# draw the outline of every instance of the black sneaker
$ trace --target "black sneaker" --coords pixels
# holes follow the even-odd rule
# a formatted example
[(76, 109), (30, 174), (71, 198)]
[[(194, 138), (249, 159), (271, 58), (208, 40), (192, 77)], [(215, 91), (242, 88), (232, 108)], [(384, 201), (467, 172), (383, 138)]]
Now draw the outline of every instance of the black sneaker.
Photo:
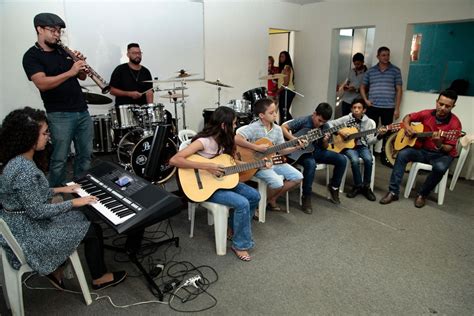
[(335, 204), (340, 204), (339, 193), (339, 188), (335, 188), (335, 189), (330, 185), (327, 186), (327, 187), (330, 194), (330, 200)]
[(351, 191), (346, 194), (347, 197), (349, 198), (353, 198), (359, 194), (360, 192), (361, 194), (361, 187), (359, 186), (354, 186)]
[(311, 196), (303, 196), (302, 199), (302, 211), (307, 214), (312, 214), (313, 211), (312, 208)]
[(362, 194), (370, 201), (375, 201), (376, 199), (376, 197), (370, 187), (371, 186), (364, 186), (362, 190)]

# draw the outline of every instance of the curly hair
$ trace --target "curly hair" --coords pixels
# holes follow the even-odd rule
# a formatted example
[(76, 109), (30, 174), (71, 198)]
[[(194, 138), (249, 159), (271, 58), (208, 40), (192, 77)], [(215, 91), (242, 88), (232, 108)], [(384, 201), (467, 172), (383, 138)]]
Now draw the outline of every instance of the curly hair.
[[(218, 149), (219, 153), (222, 149), (222, 152), (233, 156), (235, 151), (234, 132), (234, 128), (233, 124), (236, 117), (235, 111), (228, 107), (222, 106), (217, 108), (211, 116), (209, 121), (201, 132), (200, 132), (194, 137), (192, 141), (202, 137), (214, 137), (218, 145)], [(222, 124), (224, 124), (224, 128), (220, 128)]]
[(27, 107), (24, 108), (15, 110), (9, 113), (5, 118), (0, 129), (0, 162), (4, 166), (13, 158), (30, 150), (37, 143), (42, 123), (48, 122), (44, 111)]

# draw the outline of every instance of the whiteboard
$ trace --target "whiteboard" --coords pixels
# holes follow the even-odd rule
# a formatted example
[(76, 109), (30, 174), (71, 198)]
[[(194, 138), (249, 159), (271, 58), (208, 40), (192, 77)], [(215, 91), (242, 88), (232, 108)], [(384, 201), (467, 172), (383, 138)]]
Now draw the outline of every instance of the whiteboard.
[(81, 51), (86, 57), (89, 65), (108, 82), (115, 67), (122, 63), (129, 62), (126, 53), (128, 43), (138, 43), (143, 52), (141, 64), (150, 70), (153, 77), (162, 80), (177, 76), (177, 71), (184, 69), (189, 73), (199, 74), (188, 79), (204, 79), (204, 34), (203, 5), (202, 1), (180, 0), (96, 1), (71, 1), (65, 0), (64, 4), (66, 28), (66, 32), (62, 38), (65, 45), (74, 50)]

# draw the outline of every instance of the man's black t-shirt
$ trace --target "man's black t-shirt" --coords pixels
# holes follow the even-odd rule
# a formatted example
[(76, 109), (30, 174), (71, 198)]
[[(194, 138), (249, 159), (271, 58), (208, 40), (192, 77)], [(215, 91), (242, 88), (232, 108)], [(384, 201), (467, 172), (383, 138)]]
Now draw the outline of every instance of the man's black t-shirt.
[[(46, 112), (81, 112), (87, 110), (87, 105), (77, 78), (73, 77), (68, 79), (55, 88), (45, 91), (40, 91), (41, 97), (43, 101)], [(31, 80), (31, 76), (42, 71), (48, 76), (56, 76), (70, 70), (74, 62), (63, 50), (59, 48), (50, 52), (44, 51), (36, 46), (32, 46), (23, 56), (23, 67), (29, 80)]]
[[(146, 83), (142, 81), (146, 80), (151, 80), (152, 78), (150, 71), (146, 67), (142, 66), (139, 71), (133, 70), (129, 67), (128, 63), (124, 63), (116, 67), (111, 76), (110, 85), (115, 88), (125, 91), (134, 91), (143, 92), (151, 88), (152, 88), (152, 83)], [(117, 96), (115, 99), (115, 104), (116, 106), (124, 104), (137, 104), (141, 105), (147, 103), (145, 93), (139, 99), (135, 99), (128, 97), (123, 97)]]

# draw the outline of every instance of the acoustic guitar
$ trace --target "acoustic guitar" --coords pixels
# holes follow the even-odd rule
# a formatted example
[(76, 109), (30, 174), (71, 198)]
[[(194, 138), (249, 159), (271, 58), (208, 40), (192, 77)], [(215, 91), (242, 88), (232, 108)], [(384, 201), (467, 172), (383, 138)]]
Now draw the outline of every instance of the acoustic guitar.
[[(236, 164), (235, 159), (226, 154), (222, 154), (213, 158), (208, 159), (196, 154), (186, 157), (187, 160), (204, 163), (212, 163), (224, 166), (224, 175), (219, 177), (205, 170), (200, 169), (182, 168), (178, 168), (178, 173), (179, 181), (183, 191), (188, 198), (195, 202), (201, 202), (207, 200), (217, 189), (231, 189), (237, 186), (239, 179), (238, 173), (246, 170), (264, 167), (267, 161), (265, 160), (255, 161), (250, 163)], [(269, 159), (273, 164), (280, 164), (284, 163), (284, 157), (280, 156), (274, 156)]]
[[(254, 143), (260, 145), (264, 144), (270, 146), (263, 152), (258, 152), (248, 148), (237, 146), (236, 152), (236, 156), (240, 161), (249, 162), (259, 160), (265, 157), (269, 157), (287, 148), (293, 147), (298, 145), (299, 141), (304, 141), (309, 144), (307, 148), (311, 146), (312, 150), (308, 152), (312, 152), (315, 148), (310, 144), (314, 141), (320, 138), (324, 137), (324, 135), (319, 128), (314, 129), (304, 129), (299, 131), (295, 135), (297, 138), (275, 146), (268, 138), (261, 138)], [(250, 169), (239, 174), (240, 180), (241, 182), (245, 182), (251, 179), (258, 170), (259, 169)], [(342, 128), (356, 123), (355, 120), (351, 120), (346, 123), (337, 127), (333, 130), (336, 132), (338, 128)], [(291, 158), (300, 156), (304, 153), (293, 155), (295, 152), (288, 155)]]
[[(328, 150), (330, 150), (339, 153), (343, 150), (347, 148), (351, 149), (355, 147), (356, 143), (355, 141), (356, 139), (364, 137), (368, 135), (377, 133), (378, 128), (368, 130), (359, 132), (356, 127), (350, 127), (344, 128), (338, 132), (343, 134), (350, 135), (345, 138), (339, 134), (333, 137), (333, 142), (328, 146)], [(385, 126), (387, 131), (391, 131), (398, 130), (403, 128), (403, 123), (396, 123)]]
[[(417, 139), (420, 138), (431, 137), (437, 131), (431, 131), (423, 132), (424, 128), (423, 124), (411, 124), (411, 127), (415, 130), (415, 134), (410, 137), (405, 134), (405, 129), (402, 129), (398, 132), (394, 142), (394, 146), (395, 150), (399, 151), (407, 146), (413, 147), (415, 144)], [(451, 140), (456, 139), (464, 135), (460, 130), (449, 130), (447, 131), (441, 131), (441, 137)]]

